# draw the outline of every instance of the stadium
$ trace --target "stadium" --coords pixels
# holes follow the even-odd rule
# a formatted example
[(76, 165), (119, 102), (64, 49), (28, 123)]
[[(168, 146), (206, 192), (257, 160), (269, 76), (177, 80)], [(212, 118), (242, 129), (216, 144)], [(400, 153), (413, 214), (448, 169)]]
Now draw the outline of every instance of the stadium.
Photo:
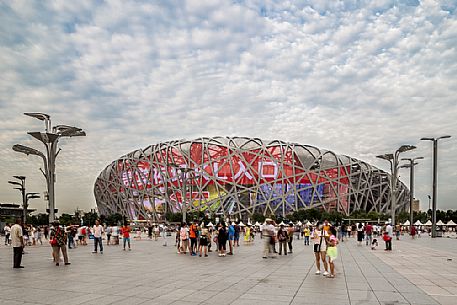
[[(190, 140), (179, 140), (160, 143), (136, 150), (114, 161), (104, 169), (96, 179), (94, 192), (99, 214), (106, 215), (119, 213), (131, 219), (162, 221), (166, 212), (181, 213), (184, 203), (186, 212), (201, 211), (207, 214), (244, 219), (255, 213), (283, 216), (301, 209), (319, 208), (328, 211), (337, 211), (347, 215), (356, 210), (373, 211), (384, 213), (390, 212), (391, 206), (390, 174), (357, 159), (307, 145), (285, 142), (277, 140), (267, 141), (256, 138), (238, 137), (215, 137)], [(396, 209), (400, 211), (405, 210), (408, 203), (409, 191), (403, 183), (399, 182), (396, 188), (397, 200)]]

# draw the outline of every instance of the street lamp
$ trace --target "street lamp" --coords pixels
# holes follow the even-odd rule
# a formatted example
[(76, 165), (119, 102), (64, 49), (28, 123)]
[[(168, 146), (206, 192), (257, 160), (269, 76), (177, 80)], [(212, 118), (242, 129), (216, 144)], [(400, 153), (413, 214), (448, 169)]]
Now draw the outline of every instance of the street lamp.
[(17, 186), (19, 186), (14, 188), (20, 191), (22, 196), (23, 217), (23, 223), (26, 224), (27, 218), (28, 204), (28, 200), (30, 199), (37, 198), (41, 198), (37, 195), (40, 193), (27, 193), (25, 192), (26, 188), (25, 185), (26, 177), (24, 176), (12, 176), (15, 178), (21, 181), (21, 182), (12, 181), (8, 181), (8, 183)]
[(436, 201), (437, 195), (437, 165), (438, 145), (438, 141), (441, 139), (451, 138), (450, 134), (436, 138), (426, 137), (421, 138), (421, 140), (426, 141), (432, 141), (433, 143), (433, 182), (432, 203), (432, 232), (431, 237), (434, 238), (436, 237), (436, 207), (437, 199)]
[(40, 168), (41, 171), (46, 178), (48, 195), (49, 209), (49, 222), (52, 223), (55, 218), (55, 193), (54, 189), (55, 183), (55, 160), (61, 149), (57, 150), (58, 142), (61, 137), (85, 136), (86, 134), (81, 128), (65, 125), (57, 125), (53, 127), (51, 123), (51, 119), (49, 115), (44, 113), (23, 113), (26, 115), (44, 121), (45, 125), (45, 132), (28, 132), (29, 135), (43, 143), (46, 149), (46, 155), (37, 150), (23, 145), (17, 144), (13, 146), (13, 150), (28, 155), (32, 154), (39, 156), (43, 159), (44, 167), (44, 171)]
[(393, 154), (389, 154), (379, 155), (375, 157), (388, 161), (389, 161), (390, 165), (391, 173), (391, 214), (392, 214), (391, 218), (392, 225), (395, 226), (396, 224), (395, 220), (396, 206), (396, 190), (398, 175), (399, 155), (404, 152), (415, 149), (417, 146), (409, 145), (401, 145)]
[(414, 190), (414, 166), (418, 164), (419, 163), (415, 162), (417, 160), (424, 159), (424, 157), (418, 157), (414, 158), (402, 158), (401, 160), (410, 162), (407, 164), (400, 166), (402, 168), (409, 168), (410, 170), (410, 232), (413, 225), (413, 210)]
[[(192, 172), (194, 172), (194, 169), (189, 168), (185, 167), (181, 167), (177, 164), (173, 163), (168, 163), (167, 166), (170, 166), (181, 172), (182, 188), (183, 188), (182, 193), (182, 222), (186, 224), (187, 204), (186, 202), (187, 198), (187, 181), (189, 178), (187, 177), (187, 173)], [(192, 193), (190, 197), (192, 199)], [(193, 201), (191, 200), (190, 200), (191, 203)]]

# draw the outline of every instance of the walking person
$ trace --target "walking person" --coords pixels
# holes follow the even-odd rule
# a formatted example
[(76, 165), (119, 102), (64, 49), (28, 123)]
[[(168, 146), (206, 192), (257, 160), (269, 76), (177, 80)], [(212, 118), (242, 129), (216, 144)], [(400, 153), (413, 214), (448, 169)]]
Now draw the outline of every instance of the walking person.
[(190, 255), (192, 256), (196, 256), (197, 248), (197, 236), (198, 228), (196, 224), (196, 221), (194, 221), (190, 226), (188, 230), (189, 240), (190, 238)]
[(37, 227), (37, 242), (40, 242), (40, 246), (41, 245), (43, 244), (42, 239), (42, 229), (39, 225), (39, 227)]
[(5, 236), (5, 245), (9, 245), (10, 243), (10, 238), (11, 228), (7, 222), (4, 228)]
[(361, 246), (362, 244), (362, 243), (364, 236), (364, 228), (362, 223), (358, 223), (357, 228), (357, 238), (358, 246)]
[(329, 240), (327, 245), (327, 249), (326, 253), (328, 257), (328, 261), (330, 268), (330, 274), (327, 276), (330, 278), (334, 278), (335, 276), (335, 270), (334, 261), (336, 260), (338, 252), (337, 253), (337, 248), (338, 240), (336, 236), (336, 231), (335, 227), (332, 226), (330, 229), (330, 235)]
[(228, 255), (233, 255), (233, 250), (235, 239), (235, 227), (233, 222), (229, 225), (228, 229), (228, 233), (229, 249)]
[(24, 268), (21, 264), (24, 245), (22, 226), (21, 227), (22, 221), (20, 218), (17, 218), (14, 225), (11, 227), (10, 234), (11, 240), (11, 244), (13, 248), (13, 268)]
[(108, 246), (110, 245), (112, 233), (112, 226), (110, 225), (108, 225), (106, 229), (107, 245)]
[(183, 222), (180, 231), (180, 243), (181, 247), (180, 249), (180, 253), (185, 254), (187, 253), (188, 245), (188, 239), (189, 237), (187, 225), (185, 222)]
[(366, 238), (365, 236), (366, 242), (366, 246), (371, 245), (372, 241), (373, 230), (373, 226), (371, 224), (367, 223), (365, 226), (365, 232)]
[(385, 251), (392, 251), (392, 246), (393, 230), (392, 225), (389, 223), (387, 223), (385, 231), (383, 237), (384, 242), (385, 240)]
[(275, 256), (274, 247), (275, 241), (273, 220), (269, 218), (265, 219), (266, 225), (262, 225), (261, 238), (264, 239), (263, 259), (267, 259), (269, 255), (270, 257), (274, 258)]
[(55, 261), (55, 265), (59, 267), (60, 261), (60, 252), (62, 252), (64, 259), (64, 264), (66, 265), (70, 265), (68, 258), (67, 251), (66, 242), (67, 244), (67, 234), (64, 229), (60, 226), (58, 222), (57, 221), (53, 223), (53, 228), (50, 233), (50, 243), (52, 247), (53, 251), (53, 256)]
[(102, 234), (104, 232), (103, 228), (104, 227), (100, 225), (100, 221), (98, 220), (96, 220), (96, 222), (94, 226), (92, 231), (94, 238), (94, 251), (91, 253), (97, 253), (98, 247), (99, 245), (100, 250), (100, 254), (103, 254)]
[(284, 224), (283, 226), (281, 223), (280, 228), (277, 233), (277, 237), (279, 245), (279, 255), (282, 255), (282, 251), (284, 248), (284, 255), (287, 255), (287, 249), (288, 233), (284, 228)]
[(323, 275), (326, 276), (328, 275), (328, 266), (327, 262), (326, 257), (327, 244), (328, 234), (327, 230), (324, 230), (323, 225), (318, 223), (313, 232), (314, 251), (316, 267), (317, 269), (315, 273), (317, 275), (321, 274), (320, 267), (321, 260), (324, 266), (324, 271)]
[(289, 226), (287, 230), (288, 237), (287, 244), (288, 242), (289, 254), (292, 254), (293, 252), (293, 245), (292, 247), (294, 232), (295, 231), (294, 228), (293, 223), (289, 223)]

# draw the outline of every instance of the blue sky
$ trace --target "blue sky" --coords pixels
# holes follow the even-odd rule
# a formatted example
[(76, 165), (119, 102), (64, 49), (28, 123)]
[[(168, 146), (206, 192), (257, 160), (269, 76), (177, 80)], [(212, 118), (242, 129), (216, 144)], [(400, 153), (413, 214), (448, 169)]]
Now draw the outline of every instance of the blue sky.
[[(424, 156), (416, 170), (416, 194), (425, 209), (428, 205), (427, 194), (431, 194), (431, 143), (418, 141), (421, 137), (451, 134), (453, 138), (440, 142), (438, 208), (457, 208), (455, 196), (457, 181), (457, 36), (456, 1), (381, 1), (194, 1), (0, 1), (0, 164), (0, 202), (19, 202), (19, 193), (6, 182), (14, 175), (27, 175), (29, 191), (44, 192), (45, 184), (39, 169), (41, 160), (11, 151), (12, 144), (20, 143), (41, 149), (39, 143), (26, 135), (26, 131), (42, 130), (42, 122), (24, 116), (22, 112), (45, 112), (51, 114), (54, 123), (80, 126), (89, 134), (85, 138), (63, 139), (57, 163), (57, 208), (70, 213), (77, 207), (87, 209), (94, 208), (93, 184), (100, 171), (113, 160), (130, 151), (162, 141), (203, 136), (234, 135), (276, 139), (314, 145), (358, 158), (387, 170), (387, 162), (375, 159), (375, 155), (392, 152), (403, 144), (417, 145), (418, 149), (404, 157)], [(40, 199), (32, 202), (32, 207), (44, 212), (44, 201)], [(401, 180), (409, 184), (407, 170), (401, 170)]]

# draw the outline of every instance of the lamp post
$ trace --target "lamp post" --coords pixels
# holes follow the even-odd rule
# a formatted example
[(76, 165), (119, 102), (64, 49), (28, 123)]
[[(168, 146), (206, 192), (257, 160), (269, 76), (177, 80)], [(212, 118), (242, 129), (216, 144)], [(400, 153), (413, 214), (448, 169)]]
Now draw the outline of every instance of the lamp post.
[[(173, 163), (169, 163), (166, 165), (173, 167), (175, 170), (180, 171), (183, 191), (182, 189), (182, 222), (186, 224), (187, 218), (186, 216), (187, 212), (187, 202), (186, 204), (187, 196), (187, 180), (191, 178), (187, 178), (187, 174), (194, 171), (193, 169), (185, 167), (181, 167), (177, 164)], [(192, 194), (190, 195), (191, 199), (192, 199)]]
[(424, 159), (424, 157), (417, 157), (415, 158), (402, 158), (401, 160), (410, 162), (409, 163), (409, 164), (402, 165), (401, 168), (409, 168), (410, 170), (410, 232), (413, 225), (413, 210), (414, 190), (414, 166), (418, 164), (419, 163), (415, 162), (417, 160)]
[(8, 183), (14, 185), (19, 186), (14, 189), (20, 190), (22, 198), (23, 216), (22, 218), (23, 224), (26, 224), (26, 196), (25, 189), (26, 191), (25, 183), (26, 177), (24, 176), (12, 176), (18, 180), (20, 180), (20, 182), (14, 181), (8, 181)]
[(426, 195), (428, 196), (429, 205), (428, 206), (428, 210), (432, 209), (431, 208), (431, 196), (430, 195)]
[(416, 146), (410, 145), (403, 145), (392, 154), (379, 155), (375, 157), (389, 161), (390, 165), (391, 173), (391, 215), (391, 221), (393, 226), (397, 225), (395, 221), (396, 205), (396, 191), (398, 172), (399, 159), (399, 155), (402, 153), (416, 148)]
[(58, 142), (61, 137), (85, 136), (87, 134), (81, 129), (76, 127), (65, 125), (60, 125), (52, 126), (50, 116), (44, 113), (23, 113), (26, 115), (44, 121), (45, 125), (45, 132), (28, 132), (28, 134), (43, 143), (46, 149), (46, 155), (35, 149), (23, 145), (17, 144), (12, 147), (14, 151), (23, 153), (27, 155), (33, 154), (39, 156), (43, 159), (44, 171), (40, 168), (41, 171), (45, 177), (47, 185), (49, 208), (49, 222), (52, 223), (55, 218), (55, 193), (54, 189), (55, 183), (55, 160), (61, 149), (57, 150)]
[(433, 143), (433, 180), (432, 185), (433, 183), (432, 200), (432, 232), (431, 237), (434, 238), (436, 237), (436, 207), (437, 199), (436, 201), (437, 195), (437, 169), (438, 141), (441, 139), (451, 138), (450, 134), (436, 138), (431, 138), (427, 137), (421, 138), (421, 140), (426, 141), (432, 141)]

